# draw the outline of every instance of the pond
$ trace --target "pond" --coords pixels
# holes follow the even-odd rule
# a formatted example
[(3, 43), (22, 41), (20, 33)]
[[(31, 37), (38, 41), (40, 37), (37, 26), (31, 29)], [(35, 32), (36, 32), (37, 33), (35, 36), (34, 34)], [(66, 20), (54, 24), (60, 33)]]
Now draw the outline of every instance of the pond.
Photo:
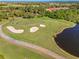
[(79, 24), (75, 25), (75, 26), (71, 28), (67, 28), (65, 29), (60, 33), (56, 35), (55, 40), (58, 46), (60, 47), (67, 52), (75, 56), (79, 57)]

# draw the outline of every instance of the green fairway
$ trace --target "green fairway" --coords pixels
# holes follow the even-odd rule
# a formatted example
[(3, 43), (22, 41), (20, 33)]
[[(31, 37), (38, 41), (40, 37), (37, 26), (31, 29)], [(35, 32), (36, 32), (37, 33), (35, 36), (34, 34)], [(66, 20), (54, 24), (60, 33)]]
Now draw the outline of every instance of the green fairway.
[[(23, 41), (32, 43), (43, 47), (55, 52), (59, 54), (60, 55), (61, 55), (69, 59), (75, 59), (78, 57), (75, 57), (67, 53), (61, 49), (57, 46), (54, 40), (54, 36), (58, 33), (62, 31), (63, 29), (71, 27), (75, 24), (74, 23), (63, 20), (59, 20), (51, 19), (47, 17), (41, 17), (43, 18), (39, 18), (27, 19), (17, 19), (16, 21), (16, 19), (4, 25), (3, 28), (4, 33), (13, 38), (17, 39), (18, 40), (22, 40)], [(21, 34), (17, 34), (10, 32), (6, 27), (8, 26), (12, 26), (16, 28), (17, 29), (24, 29), (24, 32)], [(32, 33), (29, 31), (31, 27), (38, 27), (39, 29), (39, 30), (33, 33)], [(12, 55), (18, 56), (16, 55), (20, 56), (21, 55), (15, 54), (17, 55), (13, 54), (14, 52), (13, 51), (15, 50), (16, 52), (16, 47), (12, 46), (9, 46), (13, 48), (14, 50), (10, 52), (11, 53), (12, 52)], [(35, 57), (37, 58), (35, 58), (34, 59), (37, 59), (38, 59), (38, 58), (36, 57), (39, 57), (41, 58), (39, 58), (40, 59), (45, 59), (41, 57), (37, 55), (33, 54), (35, 55), (31, 54), (31, 55), (32, 55), (34, 56), (31, 58), (33, 59), (33, 58), (34, 57)], [(43, 24), (47, 26), (43, 28), (38, 25)], [(22, 54), (24, 56), (23, 54), (26, 54), (24, 52), (25, 52), (25, 49), (21, 51), (24, 51), (22, 52), (20, 53), (24, 53)], [(17, 59), (21, 59), (23, 57), (20, 58), (19, 56)], [(5, 54), (8, 52), (4, 51)], [(12, 59), (16, 59), (17, 58), (15, 57)], [(7, 48), (9, 48), (8, 46), (7, 44)], [(30, 54), (28, 55), (29, 56), (30, 56)], [(20, 49), (22, 49), (21, 47)], [(28, 57), (27, 59), (29, 59)], [(28, 52), (29, 54), (29, 51)]]

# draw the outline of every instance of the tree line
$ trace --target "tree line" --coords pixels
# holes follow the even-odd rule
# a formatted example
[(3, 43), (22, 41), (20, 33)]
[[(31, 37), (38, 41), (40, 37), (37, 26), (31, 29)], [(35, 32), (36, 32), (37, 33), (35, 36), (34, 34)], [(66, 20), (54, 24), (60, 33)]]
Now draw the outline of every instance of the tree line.
[[(45, 4), (47, 3), (39, 3), (37, 4), (33, 3), (35, 4), (29, 3), (31, 4), (21, 4), (24, 6), (18, 6), (20, 7), (16, 6), (9, 6), (3, 7), (1, 4), (0, 9), (0, 22), (2, 18), (3, 19), (7, 19), (7, 20), (11, 17), (16, 17), (29, 18), (40, 17), (44, 17), (44, 16), (54, 19), (60, 19), (69, 21), (77, 23), (79, 23), (79, 4), (75, 3), (77, 4), (71, 4), (69, 5), (65, 4), (67, 5), (60, 4), (62, 5), (58, 4), (60, 5), (56, 4), (58, 5), (54, 4), (56, 5), (52, 4), (50, 5), (49, 3)], [(57, 7), (66, 7), (65, 6), (70, 8), (66, 10), (63, 10), (51, 11), (52, 12), (45, 10), (50, 7), (50, 8)], [(4, 6), (5, 6), (5, 5), (4, 4)]]

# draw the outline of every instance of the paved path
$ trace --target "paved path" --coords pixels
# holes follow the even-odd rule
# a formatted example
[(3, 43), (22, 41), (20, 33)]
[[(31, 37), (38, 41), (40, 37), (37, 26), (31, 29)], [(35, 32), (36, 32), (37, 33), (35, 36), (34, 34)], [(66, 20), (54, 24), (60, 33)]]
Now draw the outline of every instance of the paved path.
[(51, 57), (57, 59), (67, 59), (65, 58), (64, 57), (57, 54), (56, 53), (49, 50), (45, 48), (41, 47), (37, 45), (35, 45), (31, 43), (26, 42), (18, 40), (15, 39), (10, 37), (3, 33), (2, 29), (2, 25), (0, 25), (0, 37), (5, 38), (3, 39), (13, 44), (27, 48), (29, 48), (35, 50), (36, 52), (40, 52), (40, 53)]

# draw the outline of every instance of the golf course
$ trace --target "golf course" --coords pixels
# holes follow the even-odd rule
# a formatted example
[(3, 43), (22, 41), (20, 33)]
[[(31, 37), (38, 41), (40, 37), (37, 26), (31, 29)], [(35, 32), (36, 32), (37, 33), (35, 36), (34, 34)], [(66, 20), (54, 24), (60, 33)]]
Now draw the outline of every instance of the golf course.
[[(75, 25), (74, 23), (63, 20), (57, 20), (53, 19), (53, 20), (50, 18), (46, 17), (42, 17), (40, 18), (24, 19), (19, 19), (19, 21), (17, 17), (15, 20), (13, 20), (8, 22), (2, 25), (2, 30), (4, 34), (16, 40), (17, 40), (17, 41), (7, 41), (10, 39), (8, 38), (8, 40), (5, 40), (6, 38), (1, 39), (1, 42), (3, 42), (3, 45), (1, 49), (0, 47), (1, 55), (6, 59), (13, 59), (11, 58), (16, 59), (25, 59), (23, 58), (28, 59), (38, 59), (36, 58), (43, 59), (47, 59), (45, 58), (50, 59), (58, 59), (59, 57), (63, 59), (65, 58), (66, 59), (73, 59), (78, 57), (73, 56), (62, 49), (57, 45), (54, 38), (56, 35), (57, 34), (61, 32), (66, 28), (69, 28), (75, 26)], [(32, 49), (31, 47), (26, 47), (28, 46), (24, 47), (24, 46), (20, 44), (21, 42), (17, 45), (17, 42), (18, 41), (21, 41), (25, 43), (27, 42), (32, 44), (30, 45), (34, 45), (33, 44), (37, 46), (34, 46), (40, 49), (37, 49), (32, 46)], [(47, 51), (53, 52), (57, 55), (53, 56), (54, 54), (50, 56), (51, 55), (47, 53), (43, 53)], [(32, 32), (29, 30), (33, 28), (31, 27), (36, 27), (36, 30), (38, 27), (38, 30), (33, 32)], [(16, 32), (17, 31), (20, 31), (18, 30), (22, 30), (24, 31), (20, 33)], [(16, 30), (16, 31), (14, 32), (12, 32), (12, 28)], [(6, 27), (12, 27), (11, 29)], [(9, 52), (8, 53), (8, 54), (5, 53)], [(40, 25), (41, 23), (41, 27)], [(2, 37), (4, 37), (3, 35)], [(24, 55), (21, 55), (22, 54)]]
[(47, 2), (32, 2), (28, 1), (30, 2), (0, 2), (0, 59), (79, 59), (79, 3), (77, 2), (51, 2), (53, 1)]

